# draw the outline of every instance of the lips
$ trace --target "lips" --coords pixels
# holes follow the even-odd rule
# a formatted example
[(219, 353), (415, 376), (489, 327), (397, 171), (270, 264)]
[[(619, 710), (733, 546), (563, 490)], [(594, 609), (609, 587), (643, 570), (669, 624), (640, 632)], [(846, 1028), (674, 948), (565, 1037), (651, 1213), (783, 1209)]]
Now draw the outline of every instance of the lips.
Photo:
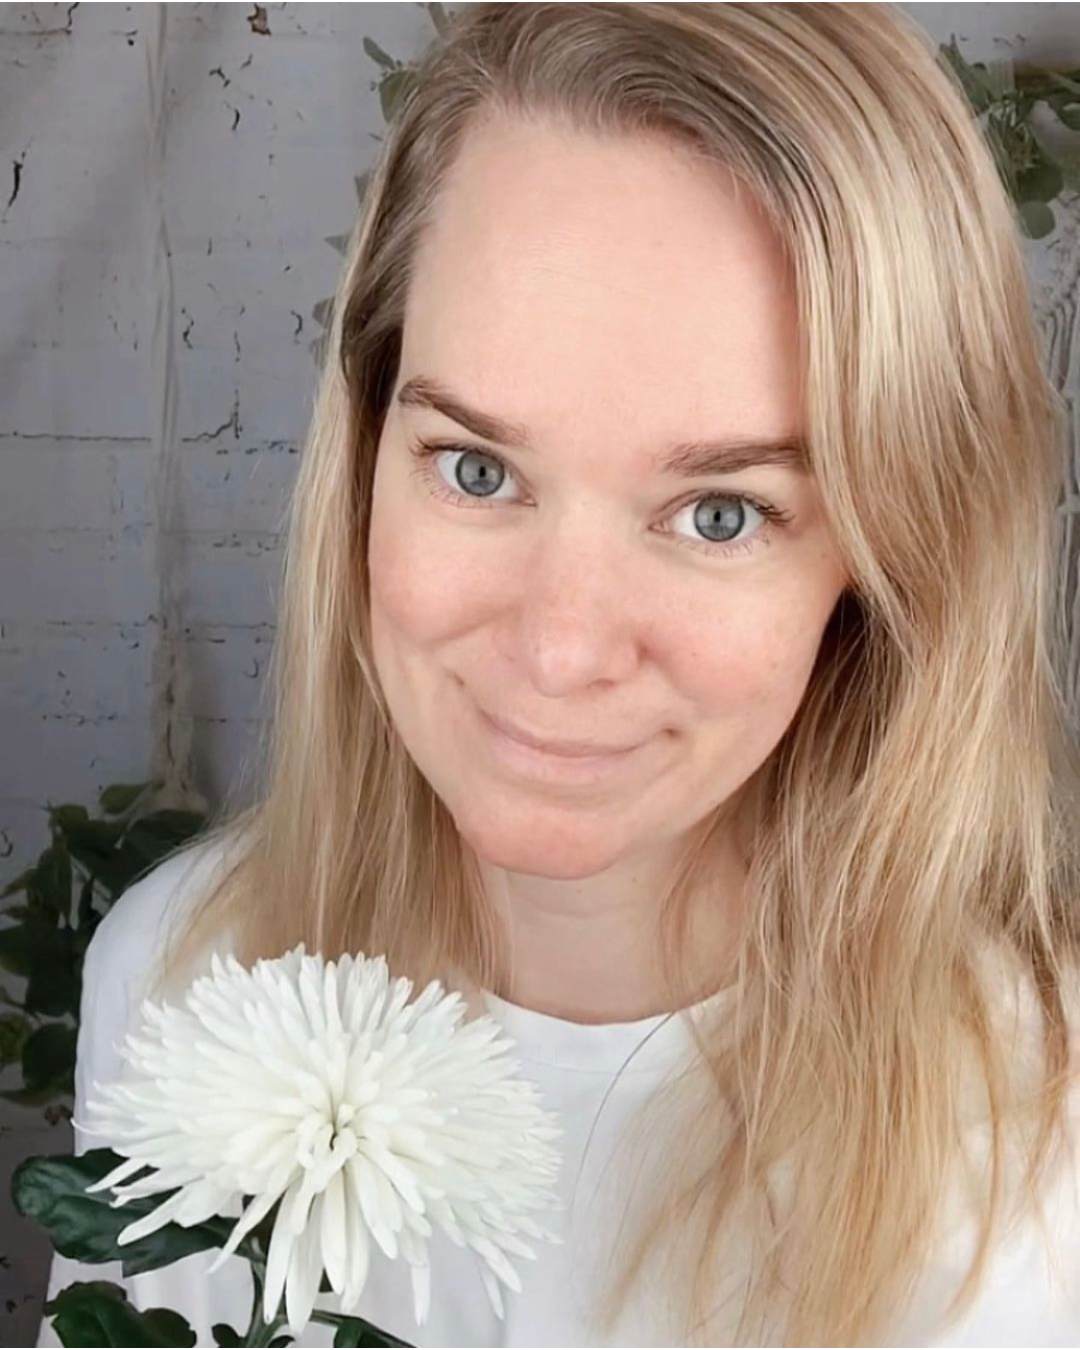
[(570, 758), (584, 758), (627, 753), (637, 745), (611, 745), (594, 742), (570, 741), (558, 739), (548, 739), (535, 736), (506, 721), (491, 714), (483, 713), (485, 717), (499, 730), (509, 737), (537, 750)]

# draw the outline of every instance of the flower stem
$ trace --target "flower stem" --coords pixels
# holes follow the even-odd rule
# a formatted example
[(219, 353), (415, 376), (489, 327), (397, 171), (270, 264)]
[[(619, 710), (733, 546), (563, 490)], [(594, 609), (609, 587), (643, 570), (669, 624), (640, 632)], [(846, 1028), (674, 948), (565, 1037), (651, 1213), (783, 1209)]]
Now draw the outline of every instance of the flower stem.
[(257, 1262), (250, 1261), (253, 1283), (253, 1302), (251, 1319), (243, 1340), (240, 1344), (246, 1346), (268, 1347), (287, 1319), (278, 1315), (269, 1323), (264, 1322), (262, 1310), (263, 1286), (263, 1269)]

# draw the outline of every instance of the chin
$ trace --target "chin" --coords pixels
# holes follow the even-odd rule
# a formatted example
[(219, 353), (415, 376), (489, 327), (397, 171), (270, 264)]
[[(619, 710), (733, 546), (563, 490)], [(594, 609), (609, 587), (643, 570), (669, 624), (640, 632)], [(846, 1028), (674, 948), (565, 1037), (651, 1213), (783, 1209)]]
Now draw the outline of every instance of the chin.
[(623, 844), (612, 839), (598, 822), (591, 826), (587, 819), (545, 823), (542, 811), (530, 810), (520, 819), (511, 820), (494, 813), (481, 823), (468, 814), (453, 816), (460, 834), (480, 859), (491, 865), (513, 872), (562, 880), (577, 880), (596, 875), (618, 862), (625, 850)]

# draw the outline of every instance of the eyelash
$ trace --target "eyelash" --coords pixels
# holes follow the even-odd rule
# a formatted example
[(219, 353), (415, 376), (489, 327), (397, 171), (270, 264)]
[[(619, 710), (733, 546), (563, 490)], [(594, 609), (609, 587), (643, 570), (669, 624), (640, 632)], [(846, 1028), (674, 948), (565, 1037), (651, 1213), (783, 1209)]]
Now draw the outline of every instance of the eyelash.
[[(749, 502), (765, 519), (767, 525), (750, 539), (724, 543), (690, 539), (680, 535), (673, 536), (678, 543), (715, 557), (749, 552), (758, 546), (768, 546), (772, 541), (770, 536), (773, 528), (780, 528), (792, 519), (792, 515), (768, 501), (744, 492), (721, 492), (713, 490), (678, 504), (677, 511), (703, 500), (718, 499)], [(435, 496), (452, 504), (469, 509), (486, 505), (483, 498), (473, 498), (449, 488), (438, 475), (434, 462), (437, 453), (477, 453), (492, 459), (510, 473), (509, 466), (496, 454), (489, 450), (456, 442), (421, 439), (410, 445), (409, 451), (418, 461), (411, 474), (420, 476)]]

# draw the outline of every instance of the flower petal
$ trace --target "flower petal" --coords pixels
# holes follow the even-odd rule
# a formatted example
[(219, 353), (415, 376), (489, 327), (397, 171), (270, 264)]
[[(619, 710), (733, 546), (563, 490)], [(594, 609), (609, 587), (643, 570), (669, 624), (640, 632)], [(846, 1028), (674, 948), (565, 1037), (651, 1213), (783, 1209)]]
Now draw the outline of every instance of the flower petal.
[[(347, 1254), (346, 1247), (344, 1178), (339, 1170), (330, 1179), (321, 1197), (322, 1204), (319, 1237), (323, 1261), (329, 1281), (334, 1292), (340, 1296), (345, 1287), (347, 1276)], [(312, 1224), (316, 1223), (316, 1215), (313, 1209)]]
[(315, 1203), (312, 1223), (297, 1240), (293, 1248), (286, 1288), (286, 1313), (290, 1331), (294, 1336), (301, 1334), (308, 1322), (318, 1293), (323, 1268), (319, 1236), (319, 1221), (323, 1198), (319, 1196)]
[(378, 1172), (363, 1155), (358, 1153), (351, 1158), (344, 1169), (353, 1190), (367, 1228), (385, 1254), (392, 1260), (397, 1256), (397, 1246), (393, 1233), (386, 1228), (380, 1208), (380, 1195), (377, 1183)]
[(256, 1196), (247, 1207), (231, 1231), (225, 1245), (221, 1248), (217, 1257), (209, 1268), (208, 1273), (214, 1273), (236, 1249), (245, 1236), (253, 1229), (280, 1198), (279, 1194), (269, 1190), (264, 1194)]
[(469, 1243), (485, 1260), (496, 1276), (516, 1292), (520, 1292), (522, 1287), (520, 1276), (503, 1252), (489, 1238), (473, 1235), (469, 1239)]
[(122, 1181), (127, 1177), (142, 1170), (147, 1165), (143, 1159), (133, 1157), (127, 1159), (102, 1178), (84, 1188), (87, 1193), (97, 1192)]
[(418, 1326), (422, 1326), (426, 1321), (430, 1308), (430, 1294), (431, 1290), (430, 1273), (430, 1265), (426, 1262), (412, 1265), (410, 1271), (414, 1302), (414, 1316)]
[(269, 1324), (277, 1314), (291, 1262), (292, 1250), (295, 1240), (279, 1209), (273, 1226), (266, 1266), (263, 1302), (263, 1320)]
[(133, 1222), (120, 1231), (116, 1239), (117, 1245), (126, 1245), (158, 1230), (174, 1220), (174, 1215), (183, 1205), (185, 1198), (184, 1190), (180, 1190), (158, 1207), (140, 1219)]
[(370, 1252), (369, 1234), (354, 1192), (345, 1177), (345, 1196), (347, 1247), (349, 1258), (349, 1276), (347, 1288), (342, 1299), (342, 1308), (347, 1314), (355, 1309), (365, 1286), (369, 1268)]
[(481, 1265), (479, 1271), (481, 1280), (490, 1300), (493, 1310), (497, 1318), (504, 1320), (505, 1312), (499, 1283), (490, 1270), (486, 1265)]

